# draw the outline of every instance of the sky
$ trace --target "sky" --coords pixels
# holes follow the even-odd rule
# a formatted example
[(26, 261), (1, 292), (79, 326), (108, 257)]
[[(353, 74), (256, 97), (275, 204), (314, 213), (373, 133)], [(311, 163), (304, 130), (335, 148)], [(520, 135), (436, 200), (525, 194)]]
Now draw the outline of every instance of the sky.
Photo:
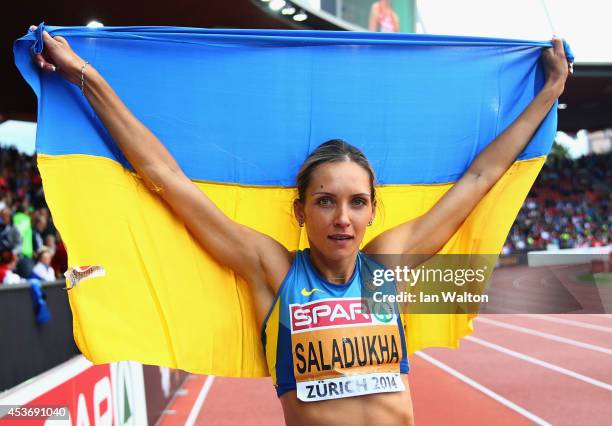
[(15, 146), (19, 151), (32, 156), (35, 150), (36, 127), (36, 123), (12, 120), (8, 120), (0, 124), (0, 146)]
[(553, 34), (565, 38), (571, 46), (576, 58), (576, 63), (593, 63), (612, 62), (612, 0), (424, 0), (416, 0), (422, 26), (416, 31), (437, 34), (482, 36), (540, 40), (549, 40)]

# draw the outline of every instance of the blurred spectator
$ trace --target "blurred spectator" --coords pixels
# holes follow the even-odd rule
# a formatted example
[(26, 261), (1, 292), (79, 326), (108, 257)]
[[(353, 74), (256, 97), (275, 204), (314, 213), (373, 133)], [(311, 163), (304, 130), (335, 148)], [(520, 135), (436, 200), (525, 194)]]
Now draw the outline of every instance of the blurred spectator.
[(52, 259), (51, 265), (55, 271), (58, 278), (63, 278), (63, 273), (68, 270), (67, 259), (67, 253), (62, 239), (60, 235), (56, 234), (58, 238), (56, 244), (55, 253)]
[(372, 4), (370, 11), (369, 24), (369, 31), (386, 32), (399, 32), (399, 19), (392, 7), (389, 0), (379, 0)]
[(34, 226), (32, 230), (32, 248), (34, 253), (38, 253), (44, 247), (44, 243), (45, 235), (47, 228), (47, 219), (45, 215), (38, 212), (37, 211), (34, 220)]
[(17, 259), (12, 250), (5, 250), (0, 253), (0, 284), (10, 285), (13, 284), (18, 284), (24, 281), (19, 275), (13, 272), (17, 262)]
[[(32, 258), (34, 253), (42, 248), (47, 248), (52, 258), (52, 268), (55, 264), (55, 258), (59, 236), (54, 226), (47, 207), (42, 188), (42, 182), (36, 166), (36, 157), (22, 154), (13, 148), (2, 148), (0, 150), (0, 249), (15, 246), (13, 250), (17, 264), (8, 269), (21, 277), (30, 277), (36, 262)], [(59, 253), (58, 264), (64, 265), (66, 257), (65, 251), (62, 246), (63, 253)], [(15, 245), (14, 241), (17, 234), (20, 243)], [(63, 270), (53, 268), (59, 272)]]
[(0, 212), (0, 252), (6, 250), (10, 250), (17, 256), (21, 253), (22, 247), (22, 241), (20, 233), (13, 224), (10, 211), (8, 208), (4, 207)]
[(56, 277), (53, 267), (51, 266), (52, 254), (50, 250), (46, 247), (41, 249), (38, 253), (37, 258), (38, 261), (34, 267), (33, 266), (32, 272), (29, 278), (37, 278), (43, 282), (54, 281)]
[(50, 250), (53, 256), (55, 254), (56, 250), (56, 239), (54, 234), (48, 233), (45, 237), (44, 242), (44, 246)]
[(503, 253), (518, 253), (536, 250), (559, 249), (604, 246), (610, 244), (610, 225), (612, 221), (610, 206), (612, 179), (612, 153), (587, 155), (575, 160), (553, 156), (549, 157), (520, 211), (503, 248)]
[(19, 205), (16, 212), (13, 216), (13, 222), (15, 226), (18, 230), (21, 236), (22, 242), (22, 250), (21, 254), (28, 258), (32, 258), (33, 253), (31, 220), (30, 216), (26, 213), (26, 209), (24, 205)]

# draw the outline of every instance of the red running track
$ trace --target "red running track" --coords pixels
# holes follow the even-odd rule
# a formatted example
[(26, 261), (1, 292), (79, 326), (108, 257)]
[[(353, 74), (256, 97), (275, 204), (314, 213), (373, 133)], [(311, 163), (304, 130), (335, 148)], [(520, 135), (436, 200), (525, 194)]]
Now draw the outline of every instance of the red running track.
[[(612, 315), (483, 315), (475, 321), (476, 333), (462, 341), (462, 347), (457, 350), (431, 348), (411, 356), (410, 380), (416, 421), (418, 425), (517, 425), (530, 423), (564, 425), (608, 425), (612, 416)], [(159, 425), (284, 425), (282, 411), (269, 379), (236, 379), (190, 376), (183, 385), (183, 391), (172, 401)]]

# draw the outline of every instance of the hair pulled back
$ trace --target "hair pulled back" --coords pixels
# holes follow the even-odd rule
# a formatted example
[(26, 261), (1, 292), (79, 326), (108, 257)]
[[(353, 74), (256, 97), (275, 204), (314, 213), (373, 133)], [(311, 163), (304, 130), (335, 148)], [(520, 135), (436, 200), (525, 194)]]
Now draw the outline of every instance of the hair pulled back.
[(325, 163), (336, 162), (351, 161), (357, 164), (369, 173), (371, 197), (372, 204), (375, 202), (375, 173), (369, 161), (360, 149), (340, 139), (333, 139), (319, 145), (306, 159), (298, 171), (297, 178), (298, 199), (303, 202), (305, 200), (306, 190), (311, 180), (313, 173), (317, 167)]

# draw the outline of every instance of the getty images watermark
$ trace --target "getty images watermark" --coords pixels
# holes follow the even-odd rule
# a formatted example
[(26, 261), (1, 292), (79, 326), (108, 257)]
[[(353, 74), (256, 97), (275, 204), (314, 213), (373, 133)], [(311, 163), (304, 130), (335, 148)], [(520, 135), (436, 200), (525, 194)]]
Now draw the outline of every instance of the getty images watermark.
[(454, 287), (461, 287), (471, 284), (485, 285), (486, 281), (487, 264), (477, 269), (429, 268), (423, 266), (412, 268), (406, 265), (402, 266), (397, 265), (394, 269), (374, 269), (372, 275), (372, 284), (377, 287), (382, 287), (386, 284), (397, 284), (399, 288), (403, 284), (409, 288), (413, 288), (420, 284), (442, 284), (446, 286), (438, 293), (434, 293), (421, 291), (413, 292), (406, 290), (401, 290), (393, 294), (388, 294), (383, 290), (374, 291), (371, 296), (374, 302), (407, 303), (485, 303), (489, 301), (488, 295), (477, 292), (460, 292)]
[(400, 313), (444, 314), (478, 314), (482, 313), (519, 314), (546, 314), (561, 313), (584, 314), (612, 313), (612, 263), (607, 256), (600, 264), (582, 255), (551, 255), (535, 264), (517, 258), (513, 264), (507, 266), (507, 259), (501, 259), (495, 254), (465, 254), (461, 255), (439, 254), (433, 256), (421, 255), (369, 255), (363, 258), (361, 272), (362, 296), (374, 313), (378, 308), (384, 312), (399, 309)]
[(362, 295), (373, 309), (379, 306), (395, 306), (401, 313), (478, 313), (481, 306), (488, 303), (490, 299), (486, 293), (488, 281), (497, 261), (497, 255), (436, 255), (432, 256), (402, 255), (390, 255), (374, 255), (364, 258), (362, 269)]

